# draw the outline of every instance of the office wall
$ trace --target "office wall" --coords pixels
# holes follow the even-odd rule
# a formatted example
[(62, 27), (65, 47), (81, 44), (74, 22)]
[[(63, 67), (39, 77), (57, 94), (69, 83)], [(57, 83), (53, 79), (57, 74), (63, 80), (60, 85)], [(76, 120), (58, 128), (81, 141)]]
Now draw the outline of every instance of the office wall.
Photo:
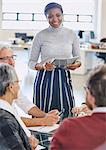
[(105, 37), (106, 39), (106, 0), (102, 0), (101, 14), (101, 33), (100, 37), (102, 38)]
[[(97, 18), (98, 21), (97, 22), (97, 30), (96, 28), (97, 32), (97, 36), (99, 40), (100, 39), (104, 37), (106, 37), (106, 0), (99, 0), (97, 1), (101, 4), (101, 8), (100, 6), (97, 16), (98, 20)], [(14, 33), (17, 32), (25, 32), (29, 35), (34, 35), (39, 31), (37, 30), (32, 30), (26, 31), (28, 30), (2, 30), (1, 27), (1, 18), (2, 20), (1, 16), (2, 18), (1, 14), (2, 4), (2, 0), (0, 0), (0, 40), (7, 40), (9, 38), (14, 37)], [(96, 27), (96, 24), (95, 25)]]
[(0, 0), (0, 40), (8, 40), (10, 38), (14, 38), (14, 33), (17, 32), (25, 32), (29, 35), (34, 35), (39, 31), (35, 30), (37, 31), (33, 30), (28, 30), (30, 31), (26, 30), (2, 30), (1, 27), (2, 13), (2, 0)]
[[(0, 21), (2, 18), (2, 12), (1, 14), (2, 6), (2, 1), (0, 0)], [(0, 29), (1, 27), (1, 20), (0, 22)]]

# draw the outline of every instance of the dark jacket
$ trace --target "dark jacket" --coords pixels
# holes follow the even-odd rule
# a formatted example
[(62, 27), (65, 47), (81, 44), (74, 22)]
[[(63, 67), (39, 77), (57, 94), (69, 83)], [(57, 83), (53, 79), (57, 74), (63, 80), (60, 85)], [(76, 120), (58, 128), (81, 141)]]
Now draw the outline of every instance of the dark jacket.
[(31, 150), (30, 143), (29, 145), (28, 139), (24, 131), (18, 122), (12, 114), (2, 109), (0, 109), (0, 150)]

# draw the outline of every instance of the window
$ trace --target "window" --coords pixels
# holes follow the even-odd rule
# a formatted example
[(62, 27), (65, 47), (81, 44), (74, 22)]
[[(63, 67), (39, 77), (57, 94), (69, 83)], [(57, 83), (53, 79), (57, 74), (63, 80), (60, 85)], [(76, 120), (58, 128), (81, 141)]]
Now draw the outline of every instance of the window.
[[(52, 2), (52, 0), (38, 0), (40, 1), (34, 0), (3, 0), (2, 5), (3, 3), (2, 12), (2, 28), (5, 29), (25, 29), (29, 30), (42, 29), (48, 27), (48, 23), (45, 17), (43, 12), (45, 7), (47, 3)], [(94, 30), (95, 12), (95, 0), (54, 0), (54, 2), (57, 2), (61, 4), (63, 8), (64, 12), (64, 21), (63, 23), (65, 26), (74, 30)]]

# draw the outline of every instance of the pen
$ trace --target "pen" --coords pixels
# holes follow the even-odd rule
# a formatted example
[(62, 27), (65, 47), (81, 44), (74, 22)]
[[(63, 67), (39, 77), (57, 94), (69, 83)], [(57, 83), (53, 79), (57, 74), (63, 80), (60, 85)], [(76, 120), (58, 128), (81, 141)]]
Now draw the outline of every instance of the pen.
[(64, 113), (65, 109), (63, 108), (59, 113), (58, 115), (60, 116)]

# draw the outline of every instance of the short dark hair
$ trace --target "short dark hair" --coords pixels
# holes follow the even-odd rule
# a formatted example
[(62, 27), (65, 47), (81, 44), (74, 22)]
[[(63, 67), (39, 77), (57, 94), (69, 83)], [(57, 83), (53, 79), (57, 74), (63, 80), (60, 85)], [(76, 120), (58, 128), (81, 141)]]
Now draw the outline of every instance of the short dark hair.
[(53, 8), (59, 8), (63, 14), (63, 9), (61, 5), (57, 3), (53, 2), (52, 2), (48, 4), (47, 4), (44, 10), (45, 17), (46, 15), (47, 17), (48, 10), (52, 9)]
[(93, 71), (91, 71), (90, 75), (87, 82), (87, 86), (89, 90), (94, 97), (95, 99), (95, 103), (97, 107), (102, 107), (106, 106), (106, 64), (102, 65), (97, 66), (94, 70), (93, 68)]

